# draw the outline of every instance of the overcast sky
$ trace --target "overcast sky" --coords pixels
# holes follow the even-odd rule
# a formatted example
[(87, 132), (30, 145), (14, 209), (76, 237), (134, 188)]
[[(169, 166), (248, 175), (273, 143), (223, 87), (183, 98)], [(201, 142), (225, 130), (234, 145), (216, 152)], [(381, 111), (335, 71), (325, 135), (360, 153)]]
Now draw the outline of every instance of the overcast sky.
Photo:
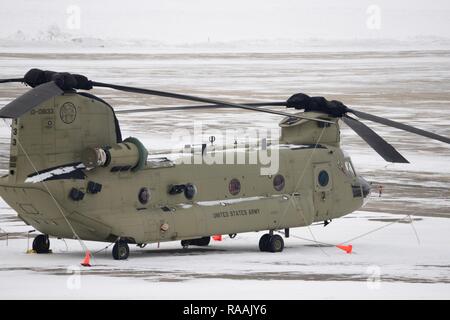
[(171, 42), (222, 41), (249, 39), (265, 39), (288, 38), (298, 39), (317, 38), (347, 39), (362, 38), (389, 38), (402, 39), (412, 37), (433, 36), (450, 38), (450, 0), (380, 0), (376, 1), (356, 0), (316, 0), (312, 1), (290, 0), (117, 0), (1, 0), (0, 7), (0, 37), (6, 37), (20, 30), (29, 36), (55, 25), (63, 31), (75, 36), (89, 36), (103, 38), (143, 38)]

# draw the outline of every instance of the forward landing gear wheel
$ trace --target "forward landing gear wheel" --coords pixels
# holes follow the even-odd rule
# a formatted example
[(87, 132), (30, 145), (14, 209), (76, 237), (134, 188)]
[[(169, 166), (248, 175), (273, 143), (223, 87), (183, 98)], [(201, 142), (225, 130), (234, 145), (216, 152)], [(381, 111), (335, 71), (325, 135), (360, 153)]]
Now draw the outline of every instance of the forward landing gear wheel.
[(277, 235), (264, 234), (260, 239), (259, 243), (259, 247), (260, 251), (265, 252), (279, 252), (283, 251), (284, 247), (284, 242), (281, 236)]
[(41, 235), (36, 236), (34, 240), (32, 245), (32, 249), (37, 253), (49, 253), (50, 243), (48, 236), (49, 235), (45, 235), (41, 234)]
[(128, 258), (129, 254), (129, 248), (128, 244), (124, 241), (122, 240), (118, 240), (115, 244), (112, 251), (113, 258), (116, 260), (124, 260)]

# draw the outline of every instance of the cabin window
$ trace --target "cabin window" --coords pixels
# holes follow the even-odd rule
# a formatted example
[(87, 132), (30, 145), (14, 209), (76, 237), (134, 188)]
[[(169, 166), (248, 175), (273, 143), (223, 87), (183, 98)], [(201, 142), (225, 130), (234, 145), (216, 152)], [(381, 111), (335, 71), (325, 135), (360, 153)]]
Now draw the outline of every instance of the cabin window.
[(140, 189), (138, 196), (139, 202), (144, 205), (147, 204), (150, 198), (150, 194), (147, 188), (144, 187)]
[(189, 183), (185, 185), (184, 193), (186, 198), (190, 200), (194, 197), (197, 192), (197, 190), (196, 186), (190, 183)]
[(278, 174), (274, 177), (273, 182), (273, 186), (276, 191), (280, 191), (284, 189), (285, 185), (285, 179), (283, 175), (279, 174)]
[(323, 187), (327, 186), (329, 182), (329, 175), (327, 171), (323, 170), (322, 169), (319, 173), (318, 177), (318, 181), (320, 186)]
[(234, 179), (231, 180), (229, 184), (229, 191), (231, 195), (235, 195), (239, 194), (241, 187), (241, 185), (239, 180), (234, 178)]
[(347, 173), (351, 176), (356, 176), (355, 171), (351, 162), (350, 159), (345, 159), (345, 169)]

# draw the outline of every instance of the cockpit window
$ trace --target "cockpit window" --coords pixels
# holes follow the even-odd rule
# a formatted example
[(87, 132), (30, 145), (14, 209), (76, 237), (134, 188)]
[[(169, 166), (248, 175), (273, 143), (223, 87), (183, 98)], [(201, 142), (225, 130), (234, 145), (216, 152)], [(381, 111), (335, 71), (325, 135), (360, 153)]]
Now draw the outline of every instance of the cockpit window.
[(352, 176), (356, 176), (356, 174), (352, 164), (350, 160), (351, 159), (345, 159), (345, 169), (348, 174)]

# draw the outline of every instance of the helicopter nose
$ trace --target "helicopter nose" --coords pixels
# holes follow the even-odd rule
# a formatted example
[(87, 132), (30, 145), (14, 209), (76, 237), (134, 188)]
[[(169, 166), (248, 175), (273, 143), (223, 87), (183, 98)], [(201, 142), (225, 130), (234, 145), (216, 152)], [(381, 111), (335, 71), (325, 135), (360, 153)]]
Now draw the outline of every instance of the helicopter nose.
[(363, 195), (364, 198), (368, 197), (369, 193), (370, 195), (371, 188), (371, 184), (366, 180), (360, 176), (358, 176), (358, 180), (361, 186)]

